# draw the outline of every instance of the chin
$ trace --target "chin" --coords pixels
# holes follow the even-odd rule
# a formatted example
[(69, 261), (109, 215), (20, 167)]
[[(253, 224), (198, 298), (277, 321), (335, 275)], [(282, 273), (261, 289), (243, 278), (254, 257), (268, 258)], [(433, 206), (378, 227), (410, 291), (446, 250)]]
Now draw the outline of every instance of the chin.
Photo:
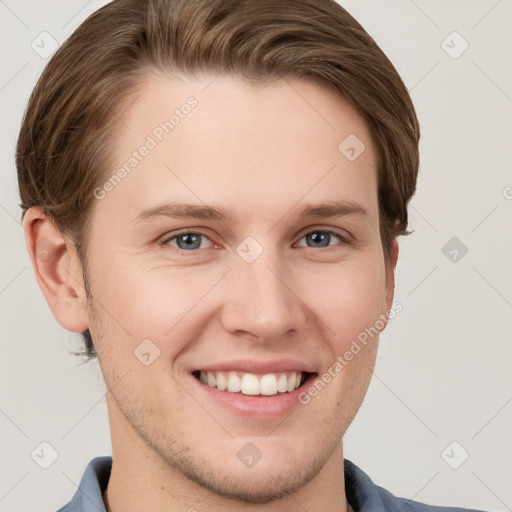
[(301, 466), (297, 464), (293, 466), (281, 464), (260, 465), (261, 461), (257, 465), (251, 468), (236, 469), (230, 468), (223, 470), (221, 466), (216, 466), (215, 474), (204, 473), (187, 476), (203, 487), (220, 496), (247, 503), (260, 504), (278, 501), (299, 490), (316, 475), (319, 469), (310, 465)]
[[(220, 443), (215, 453), (202, 454), (186, 449), (178, 454), (168, 454), (168, 462), (193, 482), (219, 496), (246, 503), (261, 504), (278, 501), (301, 489), (319, 473), (329, 457), (329, 453), (310, 445), (309, 451), (305, 451), (305, 444), (294, 441), (287, 442), (276, 438), (259, 438), (246, 436), (243, 440), (239, 438), (231, 439), (225, 443)], [(245, 455), (252, 455), (254, 459), (243, 462)], [(256, 443), (261, 449), (259, 457), (256, 451)]]

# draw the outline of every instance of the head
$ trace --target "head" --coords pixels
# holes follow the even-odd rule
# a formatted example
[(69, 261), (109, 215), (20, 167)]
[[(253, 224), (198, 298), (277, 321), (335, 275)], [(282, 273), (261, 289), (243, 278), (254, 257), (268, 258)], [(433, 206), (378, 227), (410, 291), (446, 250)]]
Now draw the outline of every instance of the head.
[[(324, 467), (359, 408), (371, 378), (379, 336), (375, 334), (322, 391), (287, 416), (267, 420), (235, 414), (209, 402), (197, 379), (198, 371), (210, 364), (245, 359), (267, 362), (285, 358), (306, 362), (317, 377), (322, 376), (364, 331), (380, 321), (382, 331), (392, 307), (398, 236), (407, 234), (407, 205), (415, 190), (418, 165), (419, 125), (407, 90), (392, 64), (362, 27), (338, 4), (330, 0), (205, 1), (116, 0), (91, 15), (52, 57), (32, 94), (19, 135), (16, 158), (27, 243), (40, 286), (58, 322), (68, 330), (82, 333), (86, 358), (98, 357), (109, 390), (109, 415), (126, 443), (139, 451), (150, 450), (154, 457), (220, 494), (261, 502), (301, 486)], [(241, 466), (237, 451), (251, 441), (263, 456), (255, 467)]]

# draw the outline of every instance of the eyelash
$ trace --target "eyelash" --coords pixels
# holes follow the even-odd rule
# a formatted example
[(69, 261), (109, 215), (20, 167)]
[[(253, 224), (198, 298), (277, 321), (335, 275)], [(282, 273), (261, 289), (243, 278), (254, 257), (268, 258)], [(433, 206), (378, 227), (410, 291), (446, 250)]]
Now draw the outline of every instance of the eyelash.
[[(299, 240), (299, 241), (308, 235), (314, 233), (327, 233), (340, 239), (340, 243), (332, 246), (318, 248), (325, 251), (332, 250), (336, 250), (338, 245), (349, 245), (349, 240), (338, 232), (331, 229), (323, 228), (325, 229), (314, 229), (303, 233)], [(197, 231), (184, 231), (166, 238), (159, 244), (169, 247), (169, 242), (180, 237), (181, 236), (190, 234), (202, 236), (208, 239), (210, 238), (206, 235)], [(175, 250), (182, 254), (184, 253), (188, 256), (195, 255), (200, 251), (207, 251), (215, 248), (211, 247), (202, 249), (184, 250), (178, 247), (170, 246)], [(316, 249), (313, 247), (308, 247), (311, 249)], [(306, 246), (300, 246), (303, 247), (309, 248)]]

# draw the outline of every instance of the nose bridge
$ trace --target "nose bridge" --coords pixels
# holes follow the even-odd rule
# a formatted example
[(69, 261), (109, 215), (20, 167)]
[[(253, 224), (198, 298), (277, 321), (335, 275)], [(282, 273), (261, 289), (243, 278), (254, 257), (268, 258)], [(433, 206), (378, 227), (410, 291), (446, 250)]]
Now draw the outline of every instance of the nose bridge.
[(276, 250), (265, 249), (254, 261), (248, 262), (243, 256), (238, 257), (229, 276), (229, 290), (223, 313), (223, 322), (225, 329), (231, 332), (244, 331), (263, 341), (283, 336), (292, 329), (299, 329), (304, 315), (300, 301), (292, 291), (289, 275), (286, 271), (286, 264), (280, 258)]

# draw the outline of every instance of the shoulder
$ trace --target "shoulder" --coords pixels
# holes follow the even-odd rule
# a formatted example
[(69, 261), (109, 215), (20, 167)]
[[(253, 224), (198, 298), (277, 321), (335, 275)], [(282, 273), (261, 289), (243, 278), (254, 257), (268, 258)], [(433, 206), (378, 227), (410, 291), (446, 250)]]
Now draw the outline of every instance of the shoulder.
[(483, 512), (473, 509), (469, 509), (454, 507), (447, 507), (430, 505), (412, 500), (401, 498), (395, 496), (385, 489), (373, 483), (369, 476), (349, 460), (345, 459), (344, 463), (345, 485), (347, 498), (355, 512), (371, 512), (378, 510), (381, 512)]
[(412, 512), (483, 512), (473, 509), (469, 509), (457, 507), (447, 507), (435, 505), (430, 505), (412, 500), (396, 497), (384, 489), (380, 488), (382, 493), (382, 498), (385, 505), (385, 510), (393, 511)]

